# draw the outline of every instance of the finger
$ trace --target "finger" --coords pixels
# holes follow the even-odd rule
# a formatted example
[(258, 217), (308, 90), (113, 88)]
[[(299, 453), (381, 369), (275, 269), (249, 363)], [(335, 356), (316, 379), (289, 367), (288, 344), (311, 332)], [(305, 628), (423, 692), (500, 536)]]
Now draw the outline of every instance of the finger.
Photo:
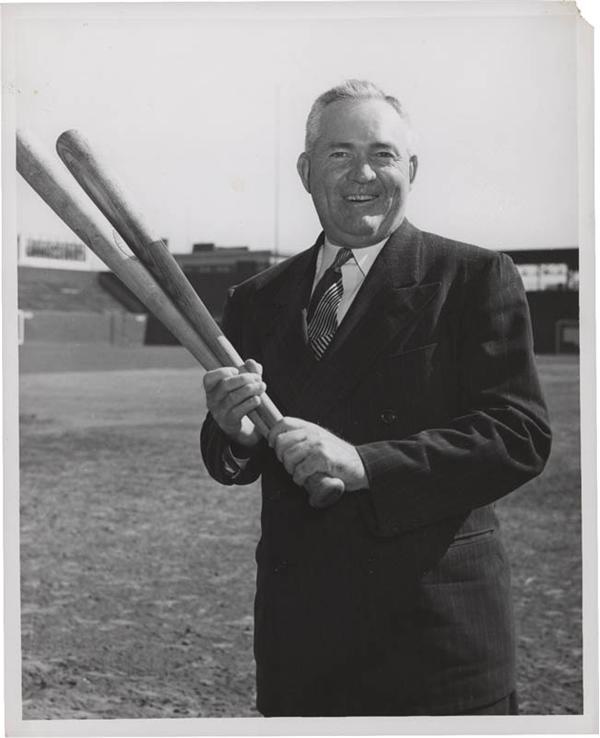
[(325, 464), (323, 464), (321, 458), (310, 453), (306, 458), (297, 464), (294, 470), (293, 477), (293, 481), (299, 486), (303, 486), (308, 478), (317, 472), (326, 473), (327, 469)]
[(283, 432), (276, 437), (274, 445), (274, 449), (277, 457), (280, 461), (283, 461), (283, 454), (299, 442), (305, 442), (307, 439), (307, 434), (305, 429), (297, 429)]
[(248, 384), (263, 384), (261, 376), (255, 373), (242, 373), (236, 375), (223, 377), (222, 382), (224, 389), (229, 392)]
[(261, 405), (261, 399), (259, 396), (253, 395), (230, 410), (228, 414), (232, 421), (239, 422), (249, 413)]
[(222, 380), (238, 374), (238, 370), (233, 367), (224, 367), (206, 372), (203, 378), (203, 384), (206, 391), (210, 391)]
[(307, 457), (310, 451), (310, 445), (306, 442), (301, 442), (294, 445), (283, 454), (282, 458), (282, 462), (288, 473), (292, 476), (294, 475), (297, 465)]
[[(223, 377), (218, 383), (207, 392), (207, 399), (214, 406), (225, 403), (229, 395), (237, 390), (248, 386), (252, 388), (252, 391), (259, 394), (263, 392), (266, 386), (261, 380), (259, 375), (253, 374), (242, 374)], [(229, 408), (231, 404), (226, 404), (225, 409)]]
[(285, 416), (271, 428), (268, 438), (269, 444), (272, 448), (275, 446), (276, 438), (281, 434), (289, 431), (307, 427), (309, 424), (299, 419)]
[(257, 375), (262, 376), (263, 368), (261, 364), (256, 361), (252, 359), (249, 359), (244, 362), (244, 366), (247, 372), (259, 374)]
[(225, 410), (229, 411), (252, 396), (258, 396), (264, 393), (264, 383), (257, 381), (245, 383), (236, 389), (230, 390), (227, 393), (223, 398), (221, 405), (222, 404)]

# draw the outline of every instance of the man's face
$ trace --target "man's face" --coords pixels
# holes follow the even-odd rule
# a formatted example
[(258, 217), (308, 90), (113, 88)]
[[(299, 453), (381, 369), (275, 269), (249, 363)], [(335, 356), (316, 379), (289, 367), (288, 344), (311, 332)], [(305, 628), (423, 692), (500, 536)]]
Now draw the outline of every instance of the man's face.
[(369, 99), (335, 102), (326, 107), (321, 117), (318, 137), (310, 154), (302, 153), (298, 161), (298, 170), (305, 188), (311, 195), (325, 234), (335, 244), (355, 248), (369, 246), (386, 239), (400, 224), (404, 216), (409, 191), (416, 172), (417, 160), (408, 153), (408, 127), (392, 106), (383, 100)]

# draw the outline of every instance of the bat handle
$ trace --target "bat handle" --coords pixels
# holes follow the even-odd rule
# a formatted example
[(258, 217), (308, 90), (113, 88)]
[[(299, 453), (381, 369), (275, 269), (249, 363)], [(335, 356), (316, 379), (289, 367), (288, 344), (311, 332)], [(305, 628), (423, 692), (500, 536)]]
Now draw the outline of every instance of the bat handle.
[[(328, 507), (338, 501), (345, 491), (345, 486), (341, 479), (330, 477), (322, 473), (315, 473), (308, 479), (304, 485), (308, 493), (308, 502), (311, 507), (319, 509)], [(267, 395), (263, 395), (261, 405), (258, 410), (250, 413), (250, 417), (264, 436), (268, 435), (268, 430), (282, 418), (281, 414)]]
[[(308, 501), (310, 506), (317, 509), (327, 508), (337, 502), (345, 492), (345, 485), (341, 479), (328, 476), (322, 473), (314, 473), (306, 482), (304, 486), (308, 493)], [(270, 398), (266, 394), (262, 396), (262, 403), (258, 409), (248, 414), (262, 435), (266, 437), (270, 428), (283, 418), (281, 414)], [(247, 371), (232, 346), (230, 352), (240, 371)]]

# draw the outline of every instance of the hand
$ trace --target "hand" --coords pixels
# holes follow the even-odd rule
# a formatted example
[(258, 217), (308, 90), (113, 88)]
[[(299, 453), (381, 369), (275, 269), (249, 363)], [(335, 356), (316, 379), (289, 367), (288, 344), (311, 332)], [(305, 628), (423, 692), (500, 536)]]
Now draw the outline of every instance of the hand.
[(302, 486), (309, 477), (318, 472), (341, 479), (348, 491), (368, 488), (369, 484), (362, 460), (355, 447), (321, 427), (315, 424), (296, 418), (285, 417), (271, 429), (268, 437), (269, 445), (274, 449), (277, 456), (297, 485)]
[(260, 439), (259, 433), (247, 414), (261, 405), (261, 395), (265, 393), (266, 386), (262, 379), (262, 366), (253, 360), (247, 360), (241, 370), (230, 366), (206, 372), (203, 380), (207, 401), (207, 406), (217, 424), (228, 437), (241, 445), (249, 447), (256, 445)]

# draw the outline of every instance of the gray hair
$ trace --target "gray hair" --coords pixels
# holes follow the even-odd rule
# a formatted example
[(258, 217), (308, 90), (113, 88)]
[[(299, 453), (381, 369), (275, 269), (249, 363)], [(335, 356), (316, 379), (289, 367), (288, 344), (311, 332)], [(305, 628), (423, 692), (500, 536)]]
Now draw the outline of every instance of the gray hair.
[(335, 102), (343, 100), (360, 100), (377, 99), (385, 101), (392, 106), (407, 125), (409, 130), (409, 148), (412, 148), (413, 138), (409, 116), (397, 98), (387, 94), (376, 85), (368, 80), (349, 79), (323, 93), (313, 103), (306, 122), (305, 147), (306, 153), (311, 153), (319, 133), (321, 117), (326, 107)]

